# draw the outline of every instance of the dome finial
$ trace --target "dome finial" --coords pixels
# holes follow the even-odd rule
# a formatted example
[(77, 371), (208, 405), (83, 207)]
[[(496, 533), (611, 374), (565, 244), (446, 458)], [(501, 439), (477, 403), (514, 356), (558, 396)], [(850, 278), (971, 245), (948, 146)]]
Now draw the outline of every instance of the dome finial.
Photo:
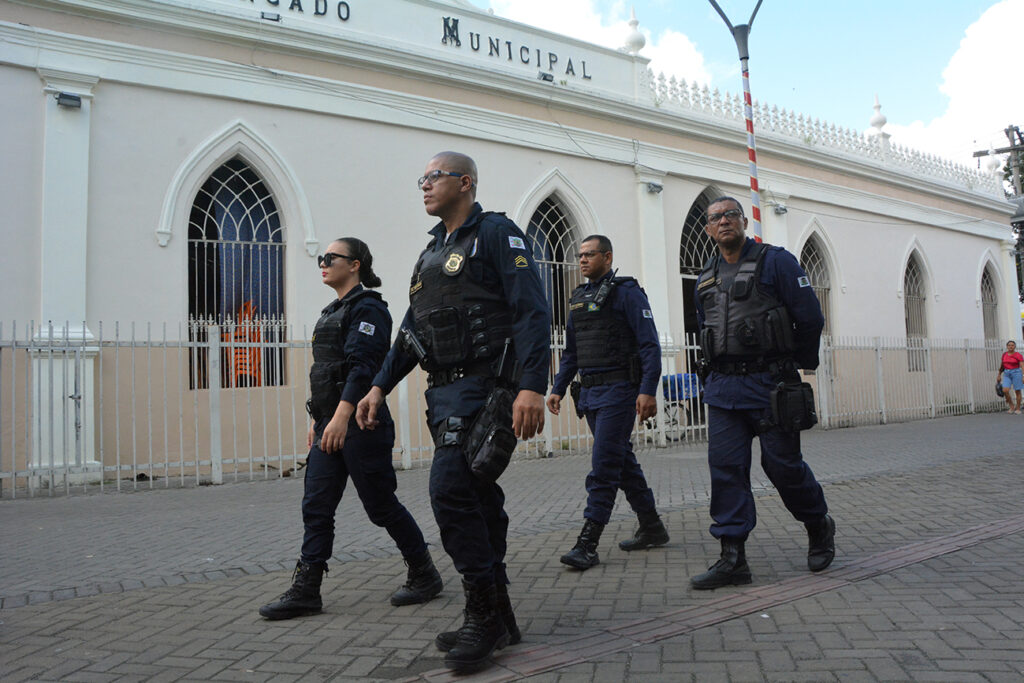
[(986, 170), (992, 175), (1000, 175), (1002, 170), (1003, 164), (1002, 158), (998, 156), (995, 151), (994, 146), (990, 145), (988, 151), (988, 156), (985, 162)]
[(873, 108), (875, 113), (871, 118), (869, 122), (872, 127), (878, 132), (874, 134), (879, 134), (882, 132), (882, 128), (886, 125), (887, 119), (884, 114), (881, 113), (881, 107), (877, 93), (875, 96)]
[(644, 36), (638, 29), (638, 21), (635, 12), (635, 8), (631, 8), (631, 18), (628, 23), (631, 29), (629, 34), (626, 39), (625, 46), (625, 50), (631, 54), (637, 55), (641, 49), (645, 46), (646, 40)]

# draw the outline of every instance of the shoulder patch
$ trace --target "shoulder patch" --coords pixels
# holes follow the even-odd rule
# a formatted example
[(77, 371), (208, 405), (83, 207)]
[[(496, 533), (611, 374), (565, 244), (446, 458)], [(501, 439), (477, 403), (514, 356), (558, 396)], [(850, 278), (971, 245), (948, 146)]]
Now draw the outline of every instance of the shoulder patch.
[(372, 336), (375, 332), (375, 325), (367, 322), (360, 322), (358, 329), (358, 331), (364, 334)]
[(643, 309), (642, 312), (643, 317), (649, 319), (653, 319), (653, 315), (651, 310), (649, 309)]
[(799, 287), (803, 288), (804, 287), (810, 287), (811, 285), (808, 276), (800, 276), (797, 280)]
[(529, 264), (525, 256), (521, 255), (516, 255), (514, 259), (514, 264), (517, 269), (528, 268)]
[(523, 239), (517, 236), (509, 235), (508, 240), (510, 248), (523, 249), (525, 251), (526, 247)]

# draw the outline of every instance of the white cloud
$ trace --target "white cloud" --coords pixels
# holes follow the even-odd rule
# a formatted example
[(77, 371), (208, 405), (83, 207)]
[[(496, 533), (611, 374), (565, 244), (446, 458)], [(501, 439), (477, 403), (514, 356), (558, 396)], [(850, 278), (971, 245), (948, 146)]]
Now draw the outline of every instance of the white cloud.
[[(629, 10), (624, 2), (616, 1), (606, 16), (595, 8), (593, 0), (491, 0), (489, 4), (496, 15), (614, 49), (622, 47), (631, 30), (628, 24)], [(668, 77), (673, 75), (704, 84), (709, 84), (712, 78), (705, 66), (703, 56), (687, 36), (677, 31), (665, 30), (655, 38), (643, 28), (643, 17), (639, 17), (641, 30), (647, 38), (647, 44), (640, 54), (652, 59), (650, 67), (655, 73), (664, 72)]]
[[(1024, 123), (1018, 119), (1024, 112), (1024, 90), (1014, 75), (1020, 60), (1018, 20), (1024, 9), (1024, 0), (1005, 0), (992, 6), (973, 24), (967, 28), (959, 46), (944, 70), (940, 91), (950, 98), (945, 113), (928, 122), (916, 121), (906, 125), (890, 124), (884, 129), (892, 135), (892, 142), (942, 156), (964, 164), (973, 165), (972, 151), (990, 146), (1004, 146), (1009, 143), (1002, 132), (1006, 125)], [(881, 95), (884, 114), (884, 95)]]

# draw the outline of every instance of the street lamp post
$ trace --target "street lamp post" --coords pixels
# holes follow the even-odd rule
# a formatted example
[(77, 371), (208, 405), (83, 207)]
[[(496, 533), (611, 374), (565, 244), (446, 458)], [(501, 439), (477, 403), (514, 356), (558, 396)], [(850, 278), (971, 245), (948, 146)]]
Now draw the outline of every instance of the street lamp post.
[(733, 26), (726, 15), (715, 0), (708, 0), (723, 19), (733, 36), (736, 43), (741, 64), (744, 99), (744, 111), (746, 127), (752, 207), (753, 231), (756, 242), (762, 242), (762, 234), (759, 189), (758, 184), (756, 150), (753, 126), (753, 119), (752, 100), (750, 91), (748, 63), (749, 59), (748, 40), (750, 29), (763, 0), (758, 1), (747, 24)]

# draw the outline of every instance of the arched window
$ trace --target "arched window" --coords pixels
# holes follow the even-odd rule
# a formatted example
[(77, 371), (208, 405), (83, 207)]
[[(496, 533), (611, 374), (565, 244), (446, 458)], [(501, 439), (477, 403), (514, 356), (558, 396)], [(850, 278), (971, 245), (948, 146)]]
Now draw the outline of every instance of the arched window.
[(912, 254), (908, 261), (904, 276), (905, 325), (908, 344), (908, 366), (911, 371), (924, 371), (926, 367), (926, 360), (924, 348), (924, 340), (927, 336), (926, 303), (926, 289), (923, 271), (916, 254)]
[(813, 234), (806, 242), (801, 252), (800, 259), (800, 264), (806, 272), (812, 288), (820, 303), (825, 321), (823, 334), (831, 336), (831, 317), (830, 304), (831, 282), (830, 274), (819, 239)]
[[(284, 260), (283, 228), (272, 194), (257, 173), (240, 157), (235, 157), (216, 169), (197, 192), (190, 214), (188, 235), (190, 336), (199, 341), (207, 341), (208, 325), (221, 325), (222, 363), (222, 387), (283, 385), (283, 348), (272, 345), (284, 340), (283, 264)], [(209, 387), (207, 359), (199, 354), (192, 361), (191, 383), (194, 388)]]
[(989, 370), (999, 370), (1001, 361), (1001, 355), (997, 313), (998, 305), (998, 293), (989, 266), (986, 265), (983, 271), (980, 288), (984, 335), (985, 339), (987, 364)]
[(568, 300), (572, 292), (582, 281), (576, 257), (576, 250), (580, 236), (574, 220), (558, 201), (556, 196), (552, 195), (542, 201), (532, 215), (526, 233), (533, 255), (538, 267), (551, 310), (553, 332), (564, 332), (568, 317)]
[(711, 200), (719, 194), (708, 188), (692, 204), (684, 222), (680, 244), (680, 273), (682, 278), (684, 325), (684, 332), (694, 334), (698, 331), (698, 326), (694, 296), (696, 280), (705, 263), (715, 252), (717, 246), (705, 230), (707, 219), (707, 210)]

